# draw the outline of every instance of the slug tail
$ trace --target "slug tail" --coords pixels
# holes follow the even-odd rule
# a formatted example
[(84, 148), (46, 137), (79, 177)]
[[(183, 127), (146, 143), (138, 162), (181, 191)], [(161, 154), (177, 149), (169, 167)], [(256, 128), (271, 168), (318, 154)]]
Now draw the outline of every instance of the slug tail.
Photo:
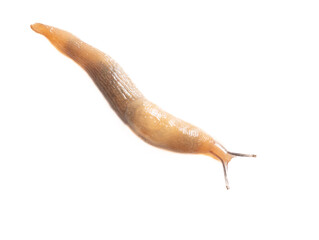
[(69, 40), (70, 39), (74, 38), (75, 37), (71, 34), (67, 32), (51, 26), (39, 23), (35, 23), (30, 26), (32, 30), (46, 37), (60, 52), (64, 53), (65, 51), (65, 46)]
[(40, 23), (36, 23), (31, 25), (30, 24), (31, 29), (37, 33), (43, 34), (44, 32), (48, 30), (48, 28), (47, 30), (48, 26)]
[(46, 37), (56, 49), (60, 51), (60, 52), (73, 60), (83, 68), (87, 71), (88, 67), (92, 68), (97, 62), (105, 61), (105, 54), (97, 49), (84, 42), (72, 34), (68, 32), (58, 28), (43, 24), (39, 23), (35, 23), (30, 26), (32, 30)]

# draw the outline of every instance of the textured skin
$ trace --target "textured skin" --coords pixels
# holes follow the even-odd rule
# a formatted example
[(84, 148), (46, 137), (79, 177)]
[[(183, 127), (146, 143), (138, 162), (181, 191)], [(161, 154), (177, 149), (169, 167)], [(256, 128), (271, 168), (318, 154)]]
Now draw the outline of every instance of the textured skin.
[(125, 123), (127, 123), (125, 116), (125, 111), (126, 113), (129, 104), (135, 100), (143, 98), (143, 96), (139, 90), (135, 86), (130, 79), (125, 73), (121, 67), (112, 59), (109, 56), (105, 55), (103, 61), (85, 68), (85, 69), (91, 77), (97, 86), (109, 103), (112, 108)]
[(33, 30), (45, 36), (60, 52), (73, 60), (83, 68), (90, 76), (96, 85), (114, 110), (122, 120), (126, 123), (124, 116), (128, 104), (136, 99), (143, 97), (142, 93), (137, 88), (121, 67), (108, 55), (82, 41), (70, 33), (63, 30), (42, 24), (38, 23), (30, 26)]

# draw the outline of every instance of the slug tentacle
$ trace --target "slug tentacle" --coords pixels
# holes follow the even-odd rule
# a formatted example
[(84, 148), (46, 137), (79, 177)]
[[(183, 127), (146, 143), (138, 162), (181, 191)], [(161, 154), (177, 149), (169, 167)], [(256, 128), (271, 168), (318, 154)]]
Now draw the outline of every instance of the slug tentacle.
[(256, 155), (254, 154), (248, 154), (236, 153), (228, 151), (227, 150), (228, 153), (234, 156), (245, 157), (256, 157)]
[(201, 129), (171, 115), (164, 111), (144, 97), (121, 67), (109, 56), (97, 49), (85, 43), (70, 33), (60, 29), (39, 23), (37, 23), (30, 26), (34, 31), (45, 36), (59, 51), (76, 62), (87, 72), (113, 109), (117, 114), (131, 129), (136, 134), (148, 143), (154, 146), (175, 152), (186, 153), (206, 154), (221, 162), (223, 166), (226, 188), (229, 189), (229, 185), (227, 175), (228, 164), (231, 159), (236, 156), (249, 157), (256, 157), (256, 155), (250, 154), (242, 154), (229, 152), (219, 143)]
[(230, 188), (228, 178), (228, 164), (226, 164), (221, 158), (220, 160), (221, 162), (223, 167), (224, 173), (225, 184), (228, 191)]

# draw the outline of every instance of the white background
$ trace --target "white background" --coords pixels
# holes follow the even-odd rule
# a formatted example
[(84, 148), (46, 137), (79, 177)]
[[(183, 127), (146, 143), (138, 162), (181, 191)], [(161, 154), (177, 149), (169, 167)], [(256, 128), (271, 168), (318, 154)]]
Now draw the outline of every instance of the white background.
[[(318, 239), (318, 202), (319, 162), (318, 152), (319, 9), (318, 1), (285, 1), (281, 0), (255, 1), (93, 1), (30, 1), (1, 2), (0, 75), (0, 239), (175, 239), (314, 239)], [(73, 62), (61, 54), (43, 37), (33, 32), (28, 25), (40, 22), (67, 30), (110, 55), (121, 65), (146, 97), (171, 113), (204, 129), (231, 151), (257, 154), (257, 159), (235, 158), (229, 165), (230, 191), (225, 188), (221, 163), (205, 156), (178, 154), (157, 149), (141, 141), (121, 122), (84, 71)]]

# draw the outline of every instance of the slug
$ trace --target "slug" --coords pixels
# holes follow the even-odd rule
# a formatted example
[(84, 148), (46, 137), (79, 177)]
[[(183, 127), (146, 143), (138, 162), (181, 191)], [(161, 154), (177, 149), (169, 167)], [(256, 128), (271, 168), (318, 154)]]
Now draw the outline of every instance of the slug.
[(151, 145), (164, 149), (176, 152), (182, 153), (205, 154), (221, 162), (223, 167), (226, 188), (229, 189), (229, 185), (227, 175), (228, 164), (234, 156), (249, 157), (256, 157), (256, 155), (250, 154), (243, 154), (226, 151), (228, 150), (202, 130), (164, 111), (156, 105), (145, 98), (141, 92), (136, 87), (128, 76), (118, 64), (109, 56), (97, 49), (85, 43), (70, 33), (61, 29), (38, 23), (36, 23), (30, 26), (36, 32), (45, 36), (52, 44), (57, 49), (62, 53), (73, 60), (85, 70), (94, 82), (121, 120), (138, 136)]

